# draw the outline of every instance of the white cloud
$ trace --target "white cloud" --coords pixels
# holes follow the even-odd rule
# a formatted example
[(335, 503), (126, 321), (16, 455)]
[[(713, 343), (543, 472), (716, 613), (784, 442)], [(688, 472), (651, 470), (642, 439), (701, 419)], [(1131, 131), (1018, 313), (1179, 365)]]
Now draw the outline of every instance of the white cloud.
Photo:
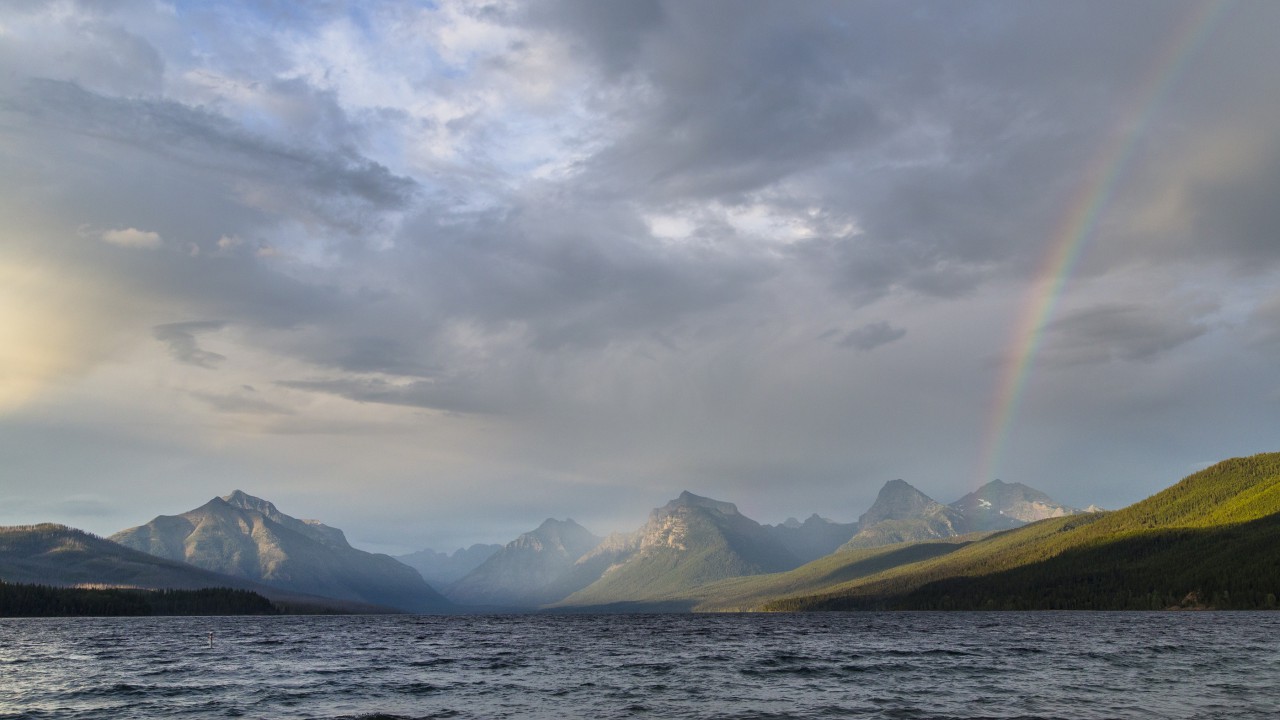
[(646, 218), (650, 227), (650, 232), (657, 237), (668, 239), (678, 239), (687, 238), (696, 228), (695, 223), (687, 218), (675, 215), (655, 214)]
[(162, 243), (161, 236), (155, 232), (139, 230), (131, 227), (125, 229), (111, 230), (103, 232), (101, 237), (104, 242), (123, 247), (146, 249), (152, 249), (160, 247)]

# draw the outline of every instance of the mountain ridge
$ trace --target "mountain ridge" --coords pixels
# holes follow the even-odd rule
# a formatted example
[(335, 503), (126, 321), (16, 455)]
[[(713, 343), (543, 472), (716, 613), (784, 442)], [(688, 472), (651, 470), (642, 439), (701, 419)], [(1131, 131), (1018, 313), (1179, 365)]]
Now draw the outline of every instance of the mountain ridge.
[(521, 534), (445, 590), (446, 596), (455, 602), (476, 606), (503, 608), (533, 608), (558, 599), (578, 589), (580, 583), (590, 582), (574, 573), (575, 562), (603, 540), (571, 519), (561, 520), (547, 518), (534, 530)]
[(799, 565), (800, 561), (762, 525), (740, 514), (734, 504), (703, 497), (684, 491), (675, 499), (652, 511), (646, 524), (632, 534), (612, 536), (609, 547), (584, 558), (584, 563), (597, 558), (593, 566), (600, 569), (599, 579), (556, 603), (554, 607), (595, 606), (641, 602), (666, 595), (675, 590), (729, 577), (785, 570)]
[(839, 549), (867, 548), (901, 543), (959, 536), (968, 531), (965, 519), (959, 511), (938, 502), (903, 480), (897, 479), (886, 482), (871, 507), (859, 517), (856, 534)]
[(800, 560), (806, 562), (828, 555), (850, 540), (857, 531), (858, 523), (839, 523), (813, 513), (802, 522), (793, 518), (776, 525), (765, 525), (766, 529)]
[(459, 548), (450, 554), (439, 552), (429, 548), (402, 555), (392, 556), (397, 560), (415, 569), (432, 587), (445, 588), (457, 581), (476, 568), (496, 552), (502, 549), (503, 545), (475, 543), (465, 548)]
[(387, 607), (292, 592), (246, 579), (218, 573), (132, 549), (85, 531), (54, 523), (0, 527), (0, 579), (7, 582), (69, 587), (90, 587), (191, 590), (220, 587), (255, 592), (279, 604), (304, 612), (329, 611), (373, 613), (391, 612)]
[(350, 547), (342, 531), (315, 521), (303, 521), (284, 514), (271, 503), (238, 490), (226, 496), (214, 498), (199, 507), (176, 516), (159, 516), (146, 524), (123, 530), (109, 537), (113, 542), (167, 559), (185, 562), (194, 566), (296, 592), (385, 606), (413, 612), (435, 612), (450, 609), (450, 602), (428, 585), (413, 569), (385, 555), (369, 553)]

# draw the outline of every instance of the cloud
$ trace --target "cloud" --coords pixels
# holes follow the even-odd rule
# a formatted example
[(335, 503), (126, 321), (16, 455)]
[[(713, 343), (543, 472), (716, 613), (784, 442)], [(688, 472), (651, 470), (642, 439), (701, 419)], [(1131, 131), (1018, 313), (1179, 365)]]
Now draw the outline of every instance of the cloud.
[(294, 411), (281, 405), (242, 394), (223, 394), (199, 392), (192, 392), (191, 395), (221, 413), (261, 415), (293, 415)]
[(1196, 254), (1202, 257), (1232, 257), (1245, 272), (1269, 272), (1280, 262), (1280, 209), (1274, 201), (1280, 191), (1280, 147), (1254, 142), (1244, 144), (1251, 157), (1242, 166), (1217, 168), (1217, 177), (1206, 178), (1195, 185), (1188, 194), (1197, 240)]
[(277, 381), (278, 386), (298, 390), (331, 394), (362, 403), (375, 403), (423, 408), (455, 413), (491, 413), (498, 410), (498, 404), (487, 398), (483, 392), (466, 381), (446, 379), (416, 380), (405, 382), (394, 382), (377, 378), (373, 379), (343, 378), (344, 379)]
[(497, 336), (524, 334), (529, 346), (539, 351), (599, 348), (685, 323), (739, 303), (760, 291), (777, 272), (776, 261), (763, 253), (739, 252), (731, 246), (700, 245), (668, 246), (655, 242), (644, 219), (628, 204), (599, 202), (544, 186), (508, 199), (507, 210), (468, 218), (461, 226), (433, 208), (406, 222), (394, 248), (386, 253), (386, 272), (400, 279), (407, 301), (419, 304), (418, 318), (426, 312), (437, 322), (418, 325), (442, 327), (450, 321), (472, 323)]
[[(361, 6), (325, 3), (265, 16), (254, 4), (61, 3), (3, 6), (0, 91), (0, 255), (0, 402), (10, 423), (36, 402), (54, 425), (61, 407), (96, 407), (95, 419), (152, 413), (157, 422), (131, 424), (136, 455), (45, 429), (43, 448), (73, 447), (84, 456), (66, 482), (129, 485), (156, 448), (177, 446), (161, 427), (197, 428), (180, 452), (211, 459), (187, 487), (250, 470), (311, 479), (348, 509), (353, 462), (385, 498), (424, 509), (412, 527), (526, 513), (512, 498), (533, 496), (557, 517), (592, 491), (588, 510), (650, 500), (656, 488), (696, 482), (710, 495), (757, 497), (760, 509), (804, 516), (843, 497), (851, 520), (886, 477), (949, 478), (958, 488), (981, 440), (969, 419), (996, 384), (988, 357), (1005, 354), (1029, 284), (1099, 169), (1115, 170), (1032, 369), (1002, 476), (1033, 481), (1065, 501), (1119, 506), (1201, 458), (1250, 448), (1275, 412), (1247, 389), (1278, 385), (1265, 353), (1278, 336), (1275, 202), (1280, 186), (1280, 81), (1274, 37), (1280, 4), (1238, 3), (1224, 8), (1153, 107), (1134, 107), (1168, 43), (1201, 6), (1160, 0), (1113, 4), (891, 3), (544, 2), (516, 5), (466, 2)], [(1229, 405), (1219, 437), (1174, 444), (1177, 427)], [(68, 454), (24, 448), (31, 476), (44, 476)], [(1141, 489), (1089, 480), (1122, 474), (1148, 484)], [(174, 361), (220, 372), (174, 372)]]
[(837, 343), (840, 347), (851, 348), (865, 352), (895, 341), (905, 336), (906, 332), (904, 328), (894, 327), (885, 321), (881, 321), (865, 325), (847, 333)]
[[(88, 7), (76, 8), (70, 5), (53, 6), (46, 3), (12, 3), (7, 6), (0, 33), (5, 38), (0, 50), (0, 65), (8, 70), (0, 83), (31, 75), (68, 80), (73, 79), (97, 90), (125, 94), (150, 94), (162, 91), (166, 63), (156, 46), (139, 32), (141, 25), (153, 31), (166, 25), (163, 19), (139, 13), (130, 22), (113, 22), (109, 15)], [(143, 8), (127, 8), (121, 4), (111, 9), (128, 13)]]
[(175, 100), (113, 97), (89, 91), (72, 82), (33, 79), (4, 103), (8, 111), (30, 122), (30, 133), (57, 133), (124, 144), (140, 154), (157, 156), (223, 177), (243, 205), (263, 213), (321, 224), (348, 234), (367, 233), (381, 223), (381, 213), (406, 209), (419, 188), (414, 180), (391, 173), (386, 167), (347, 148), (307, 147), (274, 140), (255, 133), (208, 108), (189, 106)]
[(215, 369), (227, 359), (223, 355), (200, 348), (196, 338), (197, 334), (221, 330), (226, 324), (220, 321), (190, 321), (158, 325), (153, 328), (153, 337), (167, 345), (171, 355), (180, 362), (208, 369)]
[(102, 233), (102, 240), (110, 244), (123, 247), (152, 249), (160, 247), (162, 243), (161, 236), (157, 232), (142, 231), (132, 227), (124, 229), (106, 231)]
[(97, 496), (79, 496), (61, 500), (47, 505), (44, 509), (48, 512), (63, 514), (74, 517), (95, 517), (113, 514), (116, 509), (113, 503)]
[(1280, 345), (1280, 292), (1266, 299), (1253, 309), (1248, 320), (1248, 324), (1250, 328), (1250, 343), (1255, 346), (1264, 347), (1275, 345)]
[[(711, 198), (758, 191), (804, 169), (824, 166), (880, 138), (889, 128), (883, 104), (865, 92), (866, 87), (851, 81), (870, 59), (858, 51), (860, 43), (822, 12), (811, 8), (774, 9), (762, 6), (725, 24), (723, 8), (670, 4), (643, 14), (647, 32), (632, 34), (633, 42), (614, 42), (617, 31), (637, 9), (606, 8), (582, 18), (573, 3), (560, 6), (560, 28), (592, 52), (631, 92), (619, 96), (624, 102), (610, 110), (631, 119), (616, 142), (591, 159), (587, 172), (602, 190), (661, 199)], [(765, 27), (771, 27), (768, 43), (756, 43)], [(699, 43), (683, 42), (687, 32), (703, 38)]]
[(1045, 330), (1047, 337), (1042, 357), (1048, 362), (1058, 364), (1100, 363), (1112, 360), (1150, 361), (1205, 334), (1209, 329), (1205, 323), (1179, 314), (1174, 310), (1135, 304), (1107, 304), (1075, 311), (1051, 323)]

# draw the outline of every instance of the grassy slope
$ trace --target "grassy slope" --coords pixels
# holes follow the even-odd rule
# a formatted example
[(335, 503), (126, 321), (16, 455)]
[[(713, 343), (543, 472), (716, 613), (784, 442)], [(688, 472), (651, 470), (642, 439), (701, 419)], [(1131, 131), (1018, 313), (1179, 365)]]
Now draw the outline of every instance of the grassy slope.
[(827, 588), (821, 594), (787, 598), (767, 604), (771, 609), (822, 609), (875, 607), (1154, 607), (1197, 591), (1202, 602), (1223, 607), (1266, 606), (1266, 594), (1280, 592), (1280, 563), (1275, 544), (1280, 535), (1280, 452), (1224, 461), (1130, 507), (1110, 513), (1058, 518), (1003, 532), (942, 557), (904, 566)]
[(842, 550), (790, 571), (757, 576), (733, 578), (701, 586), (683, 594), (694, 611), (751, 611), (778, 597), (817, 592), (836, 584), (868, 576), (895, 567), (949, 554), (972, 542), (969, 538), (952, 538), (944, 540), (908, 543), (864, 549)]
[[(953, 552), (971, 542), (975, 536), (936, 541), (840, 551), (786, 572), (751, 575), (701, 581), (688, 570), (718, 565), (716, 551), (710, 550), (703, 556), (683, 559), (693, 561), (683, 567), (676, 553), (661, 554), (646, 565), (646, 573), (629, 576), (626, 587), (612, 586), (606, 602), (579, 603), (583, 595), (572, 596), (557, 608), (562, 610), (580, 604), (599, 610), (634, 611), (750, 611), (778, 597), (807, 592), (817, 592), (840, 582), (873, 574), (895, 566)], [(628, 601), (616, 601), (619, 592), (633, 592)], [(677, 574), (664, 577), (663, 572)]]

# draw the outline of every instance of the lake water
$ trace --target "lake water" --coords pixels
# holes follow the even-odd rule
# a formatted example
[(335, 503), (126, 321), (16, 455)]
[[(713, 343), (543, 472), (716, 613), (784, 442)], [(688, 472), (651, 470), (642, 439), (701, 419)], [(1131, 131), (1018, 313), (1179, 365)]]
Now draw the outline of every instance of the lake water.
[(264, 617), (0, 619), (0, 718), (897, 718), (1273, 718), (1280, 714), (1280, 613), (857, 613), (853, 614)]

